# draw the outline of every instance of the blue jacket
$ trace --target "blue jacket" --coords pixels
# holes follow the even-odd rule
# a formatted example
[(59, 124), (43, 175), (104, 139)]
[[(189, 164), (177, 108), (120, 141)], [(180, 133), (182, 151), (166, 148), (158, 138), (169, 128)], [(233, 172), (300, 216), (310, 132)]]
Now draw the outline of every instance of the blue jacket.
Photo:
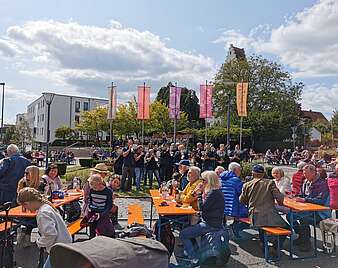
[(230, 171), (225, 171), (220, 175), (221, 181), (221, 189), (223, 193), (225, 202), (225, 208), (224, 213), (225, 215), (234, 217), (243, 218), (248, 217), (248, 211), (247, 207), (239, 202), (239, 197), (241, 194), (243, 183), (240, 178), (237, 177), (234, 172)]
[(11, 201), (15, 201), (17, 193), (17, 188), (18, 182), (24, 175), (26, 167), (30, 165), (30, 161), (24, 157), (18, 154), (15, 154), (8, 158), (3, 159), (0, 165), (0, 204), (6, 202)]

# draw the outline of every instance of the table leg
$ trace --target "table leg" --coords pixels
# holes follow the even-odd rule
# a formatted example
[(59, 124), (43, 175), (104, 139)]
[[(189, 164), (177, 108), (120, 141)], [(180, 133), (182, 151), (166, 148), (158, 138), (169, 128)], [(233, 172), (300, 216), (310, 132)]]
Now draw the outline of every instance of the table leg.
[(151, 230), (152, 226), (152, 222), (153, 210), (153, 201), (151, 198), (151, 204), (150, 219), (150, 226), (149, 224)]
[(289, 246), (290, 250), (290, 255), (289, 257), (292, 261), (293, 259), (293, 241), (294, 233), (293, 218), (293, 212), (291, 208), (290, 211), (290, 225), (291, 229), (290, 244)]
[(161, 232), (161, 217), (159, 214), (159, 218), (157, 223), (158, 231), (157, 229), (158, 233), (158, 241), (161, 241), (161, 236), (160, 238)]
[(317, 257), (317, 239), (316, 224), (316, 213), (314, 210), (313, 214), (313, 218), (314, 234), (314, 256)]

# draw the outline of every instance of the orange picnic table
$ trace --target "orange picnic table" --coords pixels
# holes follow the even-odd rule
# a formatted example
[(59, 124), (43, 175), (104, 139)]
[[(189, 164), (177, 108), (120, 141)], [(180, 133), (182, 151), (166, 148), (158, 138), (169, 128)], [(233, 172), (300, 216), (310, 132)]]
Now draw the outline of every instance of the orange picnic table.
[[(83, 193), (82, 191), (78, 192), (74, 191), (68, 191), (69, 195), (67, 195), (62, 199), (53, 199), (52, 201), (53, 205), (57, 208), (62, 206), (79, 200), (83, 197)], [(11, 218), (35, 218), (38, 212), (34, 212), (24, 211), (23, 210), (22, 206), (17, 206), (12, 208), (11, 208), (8, 215)], [(0, 212), (0, 217), (4, 217), (6, 216), (5, 212)]]
[[(181, 206), (177, 206), (174, 196), (169, 196), (165, 199), (162, 197), (158, 190), (150, 190), (151, 198), (152, 198), (151, 207), (151, 218), (150, 222), (152, 222), (152, 213), (153, 207), (154, 205), (159, 215), (158, 226), (158, 238), (160, 241), (160, 233), (161, 221), (165, 220), (166, 219), (173, 222), (182, 223), (183, 216), (184, 217), (194, 215), (197, 213), (192, 207), (185, 204)], [(167, 205), (162, 205), (164, 203)]]
[[(292, 232), (294, 232), (293, 219), (293, 214), (299, 212), (312, 212), (313, 216), (314, 236), (314, 254), (311, 256), (299, 258), (296, 259), (303, 259), (311, 257), (316, 257), (317, 255), (317, 243), (316, 222), (316, 212), (325, 211), (330, 210), (330, 208), (325, 206), (320, 205), (306, 202), (298, 202), (294, 199), (289, 198), (285, 197), (284, 200), (283, 204), (284, 206), (289, 208), (290, 210), (290, 224)], [(290, 241), (290, 259), (294, 259), (293, 255), (293, 237), (295, 236), (291, 236)]]

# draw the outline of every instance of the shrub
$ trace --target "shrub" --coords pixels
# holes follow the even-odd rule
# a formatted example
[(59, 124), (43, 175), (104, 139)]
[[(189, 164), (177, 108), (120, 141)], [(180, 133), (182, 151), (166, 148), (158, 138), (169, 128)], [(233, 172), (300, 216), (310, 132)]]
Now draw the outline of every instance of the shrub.
[(104, 160), (93, 160), (92, 165), (92, 167), (95, 167), (97, 164), (102, 163), (106, 163), (106, 161)]
[(90, 169), (88, 168), (84, 168), (77, 170), (68, 172), (63, 176), (62, 177), (66, 182), (70, 182), (74, 177), (79, 177), (81, 179), (82, 183), (82, 185), (86, 182), (90, 174)]
[(62, 176), (66, 174), (67, 164), (68, 163), (62, 162), (56, 162), (53, 164), (57, 165), (59, 175)]
[(81, 167), (86, 167), (91, 168), (93, 165), (93, 159), (91, 158), (80, 158), (79, 161)]

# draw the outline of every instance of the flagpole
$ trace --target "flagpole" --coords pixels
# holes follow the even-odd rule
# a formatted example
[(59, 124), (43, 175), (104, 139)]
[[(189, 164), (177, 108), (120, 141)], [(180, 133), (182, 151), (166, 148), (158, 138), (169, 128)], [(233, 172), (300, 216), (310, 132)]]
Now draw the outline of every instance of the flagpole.
[(207, 81), (206, 79), (205, 90), (205, 145), (207, 142), (207, 129), (208, 131), (207, 126), (207, 107), (208, 109), (207, 105), (208, 107), (207, 94)]
[(110, 126), (110, 150), (112, 154), (113, 144), (113, 123), (112, 125), (113, 117), (112, 119), (113, 115), (113, 111), (112, 109), (113, 109), (114, 93), (114, 84), (112, 81), (111, 87), (112, 85), (111, 93), (111, 111), (112, 115), (111, 113)]
[(144, 81), (143, 94), (143, 101), (142, 114), (143, 112), (142, 119), (142, 145), (144, 145), (144, 124), (145, 108), (145, 86), (146, 88), (145, 83)]
[(174, 94), (175, 98), (174, 113), (174, 144), (176, 144), (176, 132), (177, 116), (177, 98), (176, 100), (177, 96), (177, 82), (175, 82), (175, 90)]

